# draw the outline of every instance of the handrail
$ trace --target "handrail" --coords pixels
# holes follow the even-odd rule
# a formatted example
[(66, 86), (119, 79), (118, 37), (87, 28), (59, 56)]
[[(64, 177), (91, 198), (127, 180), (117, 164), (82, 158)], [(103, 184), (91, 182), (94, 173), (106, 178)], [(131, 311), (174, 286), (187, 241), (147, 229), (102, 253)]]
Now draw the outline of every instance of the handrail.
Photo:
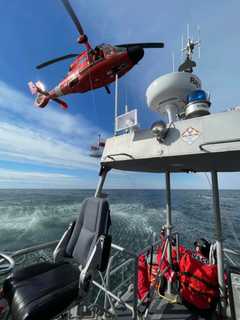
[(111, 276), (113, 275), (125, 266), (131, 263), (132, 261), (133, 263), (133, 260), (135, 259), (131, 258), (127, 260), (118, 265), (117, 267), (110, 272), (110, 276)]
[(136, 253), (129, 250), (125, 248), (118, 245), (112, 243), (111, 246), (113, 248), (121, 252), (124, 252), (134, 257), (136, 257)]
[(104, 157), (105, 159), (109, 158), (114, 161), (115, 161), (114, 157), (119, 156), (125, 156), (131, 158), (129, 159), (133, 159), (135, 158), (131, 155), (127, 153), (119, 153), (115, 154), (111, 154)]
[(2, 268), (0, 264), (0, 275), (2, 275), (9, 272), (14, 268), (15, 264), (15, 263), (14, 259), (10, 256), (5, 254), (6, 253), (0, 252), (0, 256), (2, 261), (6, 260), (8, 264), (3, 266)]
[(0, 263), (1, 263), (5, 260), (7, 260), (9, 264), (8, 268), (4, 266), (2, 269), (0, 266), (0, 274), (8, 273), (8, 272), (12, 271), (17, 263), (15, 262), (14, 258), (26, 255), (27, 254), (37, 251), (49, 248), (55, 246), (56, 246), (59, 241), (60, 240), (56, 240), (49, 242), (38, 245), (33, 246), (18, 250), (14, 252), (4, 252), (0, 252)]
[[(108, 296), (112, 297), (116, 301), (122, 304), (128, 309), (132, 312), (132, 317), (137, 320), (137, 314), (138, 302), (137, 295), (138, 273), (137, 271), (138, 267), (138, 259), (139, 255), (143, 254), (149, 251), (153, 247), (155, 247), (162, 242), (159, 240), (152, 244), (145, 247), (138, 252), (134, 252), (113, 243), (111, 244), (111, 248), (131, 256), (129, 258), (121, 263), (112, 270), (111, 271), (111, 267), (107, 268), (105, 276), (106, 282), (107, 282), (105, 286), (101, 284), (94, 280), (92, 283), (99, 289), (99, 294), (101, 290), (105, 293), (105, 297)], [(122, 269), (130, 264), (130, 263), (134, 263), (134, 276), (129, 277), (121, 282), (117, 287), (118, 288), (125, 284), (133, 278), (133, 306), (131, 306), (127, 303), (118, 297), (114, 293), (116, 288), (112, 289), (112, 293), (108, 288), (108, 284), (109, 278), (118, 272)], [(111, 264), (112, 266), (113, 260), (116, 256), (116, 254), (111, 257)], [(167, 244), (168, 238), (166, 242)]]
[(94, 280), (91, 282), (97, 287), (108, 294), (110, 296), (118, 302), (122, 304), (134, 314), (134, 310), (132, 306), (127, 303), (115, 295), (110, 291), (105, 288), (100, 284)]
[(204, 146), (208, 145), (212, 145), (221, 144), (227, 143), (240, 142), (240, 138), (236, 139), (232, 139), (224, 140), (214, 141), (203, 143), (199, 145), (199, 149), (202, 151), (208, 152), (212, 152), (210, 151), (205, 149)]
[(132, 273), (128, 278), (124, 279), (119, 285), (112, 290), (114, 294), (115, 293), (118, 292), (120, 289), (122, 287), (126, 284), (130, 282), (133, 278), (134, 275)]
[(237, 264), (225, 251), (224, 255), (225, 253), (225, 256), (230, 263), (235, 266), (238, 266), (238, 262)]
[(15, 252), (10, 256), (15, 257), (30, 253), (40, 250), (49, 248), (56, 245), (59, 241), (60, 240), (55, 240), (50, 242), (49, 242), (38, 245), (33, 246), (26, 248), (15, 251)]
[(230, 249), (226, 248), (223, 249), (224, 253), (224, 254), (227, 259), (231, 264), (235, 266), (240, 267), (240, 262), (238, 258), (237, 260), (237, 256), (239, 259), (240, 255), (240, 251)]
[(235, 255), (240, 256), (240, 251), (230, 249), (226, 248), (224, 248), (223, 251), (228, 253), (231, 254)]

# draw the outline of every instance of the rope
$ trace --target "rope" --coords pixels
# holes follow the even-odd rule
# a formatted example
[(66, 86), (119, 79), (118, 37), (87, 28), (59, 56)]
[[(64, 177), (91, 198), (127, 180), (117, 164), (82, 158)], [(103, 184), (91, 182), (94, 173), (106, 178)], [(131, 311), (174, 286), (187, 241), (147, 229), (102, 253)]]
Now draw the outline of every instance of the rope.
[(158, 293), (159, 297), (163, 299), (172, 304), (174, 304), (178, 303), (177, 298), (176, 296), (176, 298), (172, 300), (173, 299), (168, 298), (165, 296), (161, 294), (160, 293), (160, 283), (158, 286)]

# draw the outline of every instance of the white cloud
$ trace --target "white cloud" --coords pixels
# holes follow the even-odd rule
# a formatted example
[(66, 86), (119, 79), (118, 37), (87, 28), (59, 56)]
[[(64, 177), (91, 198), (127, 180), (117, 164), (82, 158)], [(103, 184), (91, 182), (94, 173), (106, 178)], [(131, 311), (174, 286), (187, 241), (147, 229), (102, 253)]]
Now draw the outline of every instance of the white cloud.
[(14, 125), (8, 123), (0, 122), (0, 156), (1, 160), (34, 163), (49, 165), (59, 167), (74, 169), (78, 169), (82, 168), (87, 169), (97, 169), (96, 160), (88, 156), (87, 151), (68, 143), (65, 143), (60, 140), (50, 137), (46, 134), (39, 133), (28, 128), (24, 128)]
[(4, 169), (0, 169), (0, 188), (23, 188), (27, 187), (34, 188), (60, 188), (79, 188), (83, 187), (84, 182), (80, 178), (69, 175), (63, 174), (52, 173), (48, 173), (29, 171), (20, 171)]
[(34, 99), (26, 96), (21, 92), (13, 88), (4, 82), (0, 80), (0, 102), (1, 112), (4, 112), (5, 117), (7, 117), (9, 121), (12, 121), (14, 115), (18, 117), (18, 123), (23, 122), (28, 123), (28, 127), (34, 127), (38, 126), (40, 130), (49, 130), (60, 134), (75, 135), (86, 138), (87, 137), (93, 137), (102, 132), (106, 137), (107, 133), (95, 126), (80, 115), (73, 115), (64, 110), (54, 108), (50, 105), (44, 109), (41, 109), (33, 106)]
[(0, 160), (11, 161), (25, 164), (30, 163), (61, 168), (98, 170), (99, 167), (95, 159), (89, 157), (89, 145), (91, 140), (95, 140), (99, 132), (104, 132), (79, 115), (73, 115), (66, 111), (50, 107), (43, 110), (33, 106), (33, 99), (26, 96), (21, 92), (13, 88), (4, 82), (0, 80), (0, 118), (5, 120), (0, 121)]

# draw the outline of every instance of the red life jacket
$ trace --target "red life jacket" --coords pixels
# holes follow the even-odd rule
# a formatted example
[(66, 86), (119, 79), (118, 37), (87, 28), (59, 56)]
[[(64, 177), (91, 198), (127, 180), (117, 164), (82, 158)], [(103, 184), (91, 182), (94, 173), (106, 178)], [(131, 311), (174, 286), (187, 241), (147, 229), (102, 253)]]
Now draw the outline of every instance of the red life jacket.
[(149, 290), (150, 285), (148, 273), (148, 266), (144, 255), (140, 255), (138, 258), (138, 298), (141, 300), (146, 297)]
[(183, 299), (189, 303), (202, 310), (211, 308), (219, 295), (218, 285), (217, 266), (203, 263), (199, 260), (197, 260), (193, 257), (191, 252), (186, 252), (181, 258), (179, 263), (180, 275), (180, 293)]

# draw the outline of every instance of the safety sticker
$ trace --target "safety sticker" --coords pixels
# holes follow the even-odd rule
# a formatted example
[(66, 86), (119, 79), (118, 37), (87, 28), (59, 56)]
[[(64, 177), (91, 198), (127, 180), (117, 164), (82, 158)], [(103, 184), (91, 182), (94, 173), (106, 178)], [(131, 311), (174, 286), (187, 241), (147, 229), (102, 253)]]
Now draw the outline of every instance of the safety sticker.
[(199, 137), (200, 133), (198, 130), (192, 127), (188, 127), (182, 134), (182, 136), (181, 134), (183, 140), (189, 144), (191, 144)]

